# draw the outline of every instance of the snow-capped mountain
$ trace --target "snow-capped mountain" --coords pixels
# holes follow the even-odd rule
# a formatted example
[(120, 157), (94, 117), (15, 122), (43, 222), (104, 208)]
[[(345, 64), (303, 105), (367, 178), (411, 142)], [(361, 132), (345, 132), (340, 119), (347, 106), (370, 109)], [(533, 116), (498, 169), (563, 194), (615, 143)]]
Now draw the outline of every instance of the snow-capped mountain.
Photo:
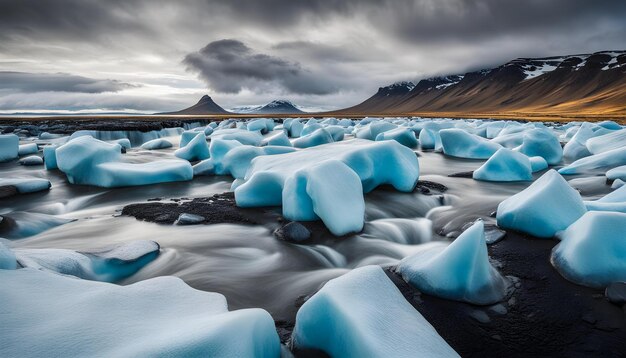
[(626, 113), (626, 51), (603, 51), (595, 53), (542, 58), (519, 58), (494, 68), (453, 75), (423, 79), (413, 86), (395, 84), (380, 88), (376, 94), (357, 106), (338, 111), (338, 114), (377, 114), (422, 113), (478, 113), (483, 114), (513, 112), (518, 113), (559, 113), (563, 114), (588, 113)]
[(275, 100), (267, 104), (256, 106), (243, 106), (232, 108), (231, 111), (235, 113), (248, 114), (293, 114), (306, 113), (300, 109), (296, 105), (289, 101), (285, 100)]

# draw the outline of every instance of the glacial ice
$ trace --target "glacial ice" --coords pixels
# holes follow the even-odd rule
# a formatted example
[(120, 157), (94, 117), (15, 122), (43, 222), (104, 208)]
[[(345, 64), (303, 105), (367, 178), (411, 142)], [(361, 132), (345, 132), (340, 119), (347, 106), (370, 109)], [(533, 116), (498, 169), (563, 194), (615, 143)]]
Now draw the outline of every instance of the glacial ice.
[[(237, 145), (231, 149), (223, 156), (217, 156), (212, 159), (215, 166), (215, 172), (219, 175), (224, 175), (228, 174), (238, 179), (243, 179), (250, 164), (253, 159), (259, 156), (274, 155), (294, 152), (296, 149), (292, 147), (280, 146), (270, 146), (258, 147), (247, 145)], [(212, 142), (212, 148), (216, 148), (221, 140), (216, 140)]]
[(514, 181), (525, 181), (532, 180), (532, 169), (530, 159), (525, 155), (515, 151), (505, 148), (500, 148), (497, 152), (490, 157), (482, 166), (473, 172), (473, 178), (477, 180), (505, 182)]
[(256, 132), (252, 132), (247, 130), (237, 129), (221, 129), (214, 131), (212, 135), (210, 136), (211, 140), (219, 139), (228, 140), (235, 140), (241, 143), (241, 144), (257, 146), (262, 145), (263, 137), (260, 133)]
[(12, 160), (17, 158), (19, 151), (19, 137), (14, 134), (0, 134), (0, 162), (4, 162)]
[(65, 173), (70, 183), (75, 184), (84, 184), (105, 187), (133, 186), (175, 181), (191, 180), (193, 176), (193, 171), (191, 166), (188, 162), (180, 160), (164, 160), (138, 164), (121, 162), (121, 147), (117, 144), (106, 143), (89, 136), (80, 136), (57, 148), (56, 153), (58, 168)]
[(287, 136), (284, 132), (280, 132), (264, 139), (261, 145), (282, 146), (292, 146), (291, 142)]
[(394, 140), (407, 147), (412, 148), (417, 147), (418, 143), (417, 139), (413, 131), (405, 128), (397, 128), (378, 134), (375, 139), (377, 141)]
[(361, 121), (361, 127), (356, 130), (355, 137), (362, 139), (375, 140), (378, 135), (387, 131), (392, 130), (397, 128), (397, 125), (384, 121), (375, 121), (369, 124), (364, 125), (363, 121)]
[(547, 169), (549, 165), (548, 164), (547, 162), (543, 157), (539, 156), (533, 156), (535, 157), (530, 157), (531, 169), (533, 173)]
[(457, 353), (444, 341), (426, 319), (410, 305), (379, 266), (365, 266), (354, 270), (342, 276), (329, 281), (298, 310), (291, 343), (297, 348), (308, 348), (319, 349), (334, 357), (458, 357)]
[[(419, 165), (414, 152), (394, 141), (373, 142), (365, 140), (352, 140), (322, 145), (290, 153), (268, 156), (259, 156), (253, 160), (243, 179), (244, 183), (238, 186), (235, 190), (237, 205), (245, 207), (300, 204), (296, 214), (310, 217), (306, 220), (314, 220), (312, 213), (320, 217), (335, 235), (348, 234), (347, 228), (359, 230), (363, 224), (362, 212), (357, 226), (355, 221), (356, 215), (331, 204), (335, 204), (337, 200), (331, 197), (336, 188), (331, 188), (343, 182), (353, 182), (355, 177), (348, 173), (352, 170), (360, 179), (363, 189), (359, 194), (350, 189), (340, 197), (346, 198), (345, 205), (355, 204), (358, 213), (363, 199), (363, 192), (367, 193), (382, 184), (390, 184), (400, 191), (412, 191), (419, 176)], [(319, 182), (320, 175), (330, 168), (337, 169), (337, 173), (331, 173), (334, 180)], [(331, 160), (343, 162), (347, 169), (336, 163), (327, 166), (318, 165)], [(290, 211), (282, 213), (290, 220), (303, 220), (289, 216)], [(333, 218), (331, 222), (324, 218)], [(350, 192), (351, 198), (345, 197)]]
[(141, 149), (149, 150), (153, 150), (164, 149), (172, 147), (173, 145), (171, 142), (166, 139), (162, 138), (157, 138), (144, 143), (141, 145)]
[(43, 158), (39, 156), (35, 155), (31, 155), (21, 159), (19, 161), (20, 164), (26, 166), (32, 166), (43, 165)]
[(18, 154), (20, 156), (24, 156), (28, 155), (35, 154), (38, 152), (38, 145), (35, 143), (27, 143), (29, 144), (25, 144), (19, 145)]
[(453, 129), (444, 129), (439, 132), (444, 153), (447, 155), (456, 157), (472, 159), (487, 159), (499, 149), (503, 147), (502, 146), (479, 136), (469, 133), (461, 129), (451, 128)]
[(546, 129), (532, 129), (524, 132), (523, 143), (515, 149), (530, 157), (539, 156), (544, 158), (548, 164), (553, 165), (558, 164), (562, 160), (563, 152), (562, 148), (558, 139), (552, 132)]
[(561, 175), (554, 170), (550, 170), (524, 190), (506, 199), (499, 204), (497, 211), (497, 223), (500, 228), (511, 229), (526, 233), (541, 238), (552, 238), (557, 232), (565, 229), (584, 214), (587, 210), (578, 192), (569, 185)]
[(56, 157), (56, 150), (58, 147), (58, 145), (47, 145), (43, 147), (43, 156), (45, 167), (48, 170), (58, 169), (58, 167)]
[(15, 186), (20, 194), (30, 193), (47, 190), (51, 188), (51, 183), (47, 179), (37, 178), (0, 178), (0, 187), (5, 186)]
[(209, 148), (204, 133), (200, 132), (196, 132), (196, 136), (184, 146), (176, 150), (174, 154), (176, 157), (190, 161), (198, 161), (206, 159), (210, 157)]
[(622, 130), (613, 131), (603, 135), (594, 137), (587, 140), (586, 145), (589, 150), (592, 154), (598, 154), (626, 146), (626, 129), (620, 129)]
[(613, 282), (620, 281), (626, 281), (626, 214), (613, 212), (589, 211), (564, 231), (558, 234), (561, 241), (552, 251), (551, 261), (556, 269), (567, 279), (578, 284), (598, 288), (603, 288)]
[(335, 142), (332, 136), (327, 130), (323, 128), (319, 128), (312, 133), (307, 135), (304, 135), (297, 139), (293, 140), (293, 146), (297, 148), (306, 148), (320, 145)]
[(626, 213), (626, 187), (622, 186), (612, 192), (595, 201), (584, 201), (588, 211), (609, 211), (622, 212)]
[(608, 168), (608, 169), (624, 165), (626, 165), (626, 147), (621, 147), (579, 159), (572, 163), (558, 170), (560, 174), (566, 175), (581, 174), (591, 171), (604, 168)]
[(615, 180), (619, 179), (623, 181), (626, 181), (626, 165), (616, 167), (606, 172), (606, 175), (607, 179), (611, 180)]
[(438, 297), (483, 305), (496, 303), (505, 297), (508, 283), (506, 279), (490, 264), (488, 255), (483, 222), (479, 220), (467, 229), (448, 246), (442, 245), (434, 245), (402, 260), (397, 267), (398, 271), (406, 281), (421, 291)]
[(159, 245), (154, 241), (141, 240), (88, 253), (62, 249), (31, 249), (25, 248), (12, 250), (21, 266), (46, 271), (73, 276), (84, 279), (111, 282), (119, 281), (134, 274), (157, 257), (159, 253)]
[(105, 357), (190, 356), (205, 357), (279, 357), (280, 345), (272, 318), (266, 311), (259, 309), (245, 309), (228, 312), (225, 297), (220, 294), (195, 290), (178, 278), (168, 276), (153, 278), (125, 286), (78, 279), (30, 269), (0, 271), (2, 278), (2, 289), (0, 293), (0, 302), (17, 302), (21, 304), (0, 304), (0, 315), (3, 321), (0, 327), (0, 356), (41, 357), (82, 357), (95, 355)]
[(179, 146), (181, 148), (185, 147), (190, 142), (200, 134), (201, 133), (196, 131), (190, 130), (183, 132), (180, 137)]
[(258, 131), (263, 134), (265, 134), (273, 130), (275, 125), (275, 123), (273, 119), (267, 118), (259, 118), (261, 119), (256, 119), (251, 121), (247, 123), (247, 130), (252, 131)]
[(0, 240), (0, 270), (13, 270), (18, 268), (17, 261), (16, 257), (13, 251), (4, 243)]

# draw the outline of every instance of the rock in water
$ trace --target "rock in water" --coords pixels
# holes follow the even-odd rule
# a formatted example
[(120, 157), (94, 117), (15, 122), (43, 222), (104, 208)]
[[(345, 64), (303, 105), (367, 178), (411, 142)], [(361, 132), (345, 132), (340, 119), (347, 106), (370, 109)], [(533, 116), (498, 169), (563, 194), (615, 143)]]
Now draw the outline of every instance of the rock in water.
[(296, 222), (291, 222), (276, 230), (274, 234), (279, 238), (286, 241), (297, 242), (301, 242), (310, 239), (311, 233), (305, 226), (300, 223)]
[(298, 311), (292, 338), (292, 343), (296, 349), (319, 349), (333, 357), (458, 357), (457, 353), (445, 342), (423, 316), (409, 304), (379, 266), (364, 266), (326, 283), (323, 288), (310, 298)]
[(605, 291), (605, 295), (609, 301), (618, 305), (624, 305), (626, 302), (626, 282), (614, 282), (607, 286)]
[(527, 233), (540, 238), (551, 238), (559, 231), (565, 229), (583, 215), (587, 210), (578, 192), (574, 189), (554, 170), (550, 170), (523, 191), (510, 197), (499, 204), (497, 211), (497, 223), (499, 227)]
[(591, 211), (583, 216), (564, 231), (560, 233), (559, 237), (562, 241), (553, 249), (551, 259), (553, 265), (565, 278), (575, 283), (596, 288), (603, 288), (616, 281), (626, 281), (626, 213)]
[(191, 356), (200, 357), (279, 357), (280, 345), (272, 317), (263, 309), (245, 309), (228, 312), (225, 297), (220, 294), (195, 290), (178, 278), (167, 276), (154, 278), (124, 286), (78, 279), (30, 269), (2, 271), (2, 288), (0, 292), (0, 302), (19, 302), (20, 304), (0, 305), (0, 314), (2, 321), (0, 328), (0, 356), (7, 357), (19, 356), (24, 357), (63, 356), (82, 357), (95, 355), (106, 357)]
[(44, 162), (42, 157), (40, 157), (36, 155), (32, 155), (27, 157), (20, 159), (19, 163), (22, 165), (26, 166), (30, 166), (43, 165)]
[(490, 263), (484, 233), (484, 223), (479, 220), (452, 242), (449, 246), (441, 245), (433, 246), (406, 258), (401, 261), (397, 268), (404, 280), (423, 292), (439, 297), (483, 305), (496, 303), (505, 297), (508, 283)]

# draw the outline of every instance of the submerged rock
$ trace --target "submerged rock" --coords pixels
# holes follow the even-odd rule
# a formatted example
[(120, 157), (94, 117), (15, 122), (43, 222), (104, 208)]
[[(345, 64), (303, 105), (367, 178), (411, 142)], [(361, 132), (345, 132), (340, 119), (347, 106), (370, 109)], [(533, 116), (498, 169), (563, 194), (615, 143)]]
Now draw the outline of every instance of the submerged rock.
[(299, 242), (305, 241), (311, 238), (311, 232), (305, 226), (298, 222), (291, 222), (276, 230), (274, 233), (278, 238), (286, 241)]
[(611, 303), (614, 303), (618, 305), (624, 305), (626, 302), (626, 282), (613, 282), (607, 286), (605, 291), (605, 295)]

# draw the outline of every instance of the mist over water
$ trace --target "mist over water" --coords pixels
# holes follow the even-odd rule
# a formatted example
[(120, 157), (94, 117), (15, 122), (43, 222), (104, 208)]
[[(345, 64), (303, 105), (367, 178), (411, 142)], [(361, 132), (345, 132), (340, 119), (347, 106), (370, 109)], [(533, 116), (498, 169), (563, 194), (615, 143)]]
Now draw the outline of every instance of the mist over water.
[[(11, 238), (14, 248), (62, 248), (87, 251), (134, 240), (155, 240), (162, 248), (160, 256), (136, 274), (119, 283), (127, 284), (163, 275), (176, 275), (196, 289), (222, 293), (226, 296), (230, 309), (260, 307), (269, 311), (275, 320), (293, 320), (299, 303), (315, 292), (327, 281), (357, 267), (371, 264), (394, 265), (401, 259), (426, 247), (433, 241), (449, 240), (460, 232), (462, 226), (480, 217), (488, 223), (496, 222), (490, 215), (502, 200), (524, 189), (531, 182), (510, 184), (482, 182), (466, 178), (447, 177), (449, 174), (472, 171), (485, 161), (454, 159), (438, 153), (419, 151), (420, 179), (444, 184), (449, 189), (441, 194), (402, 193), (386, 188), (379, 188), (366, 195), (366, 225), (361, 233), (338, 238), (329, 235), (309, 244), (293, 244), (274, 238), (273, 231), (280, 224), (256, 225), (227, 224), (180, 226), (154, 224), (119, 215), (125, 205), (155, 198), (185, 198), (204, 197), (229, 191), (232, 177), (197, 177), (192, 181), (113, 189), (68, 184), (63, 174), (58, 171), (47, 171), (41, 167), (30, 167), (7, 163), (0, 164), (1, 177), (41, 177), (51, 181), (52, 189), (47, 192), (24, 195), (2, 200), (0, 214), (15, 220), (16, 228), (0, 233), (0, 237)], [(608, 191), (603, 178), (593, 176), (572, 178), (571, 182), (586, 198), (596, 198)], [(169, 157), (177, 146), (178, 136), (166, 137), (176, 145), (171, 149), (150, 151), (133, 148), (123, 157), (130, 162), (148, 162)]]

